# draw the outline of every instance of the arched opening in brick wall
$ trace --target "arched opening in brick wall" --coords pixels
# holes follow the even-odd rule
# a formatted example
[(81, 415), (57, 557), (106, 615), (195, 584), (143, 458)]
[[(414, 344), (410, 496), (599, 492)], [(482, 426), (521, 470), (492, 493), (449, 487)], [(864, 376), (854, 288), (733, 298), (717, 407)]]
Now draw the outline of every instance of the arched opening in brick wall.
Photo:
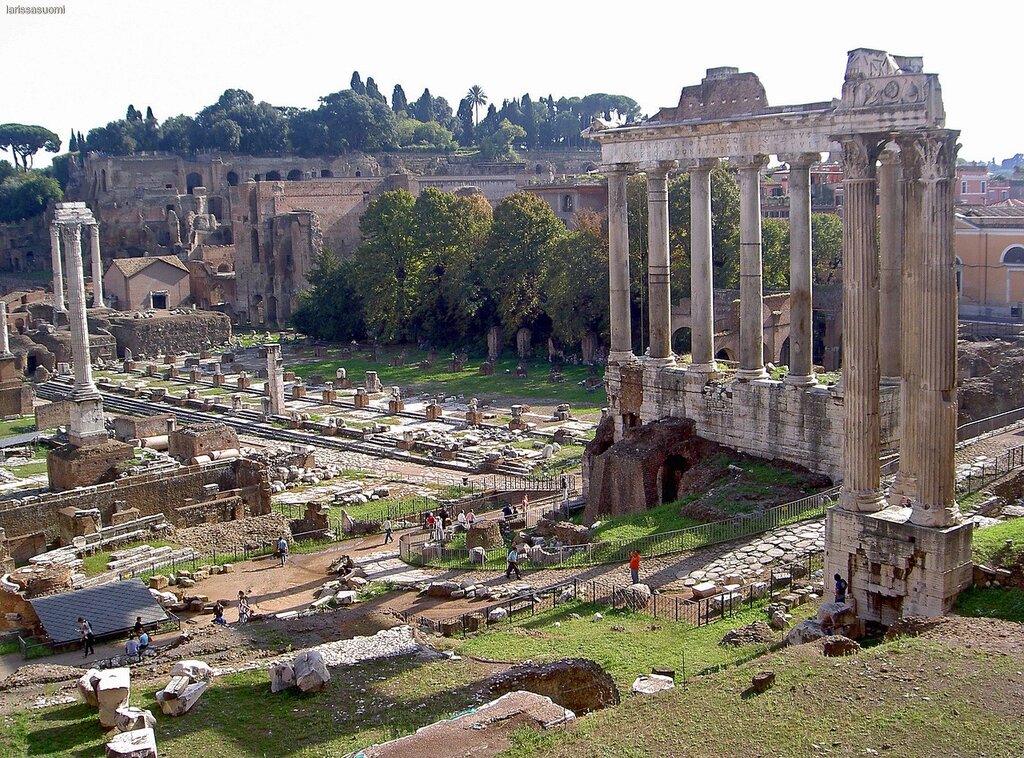
[(303, 179), (303, 171), (295, 169), (288, 172), (287, 177), (287, 181), (298, 181)]
[(681, 456), (673, 454), (668, 456), (658, 472), (658, 489), (662, 503), (673, 502), (679, 498), (679, 490), (683, 475), (689, 467), (687, 461)]
[(188, 194), (193, 194), (194, 187), (201, 186), (203, 182), (201, 175), (196, 172), (189, 172), (186, 177), (186, 190)]
[(266, 181), (281, 181), (281, 175), (279, 171), (273, 170), (268, 172), (267, 172), (265, 177)]
[(237, 173), (233, 171), (229, 171), (226, 176), (226, 179), (230, 187), (231, 186), (237, 186), (239, 182), (239, 177)]

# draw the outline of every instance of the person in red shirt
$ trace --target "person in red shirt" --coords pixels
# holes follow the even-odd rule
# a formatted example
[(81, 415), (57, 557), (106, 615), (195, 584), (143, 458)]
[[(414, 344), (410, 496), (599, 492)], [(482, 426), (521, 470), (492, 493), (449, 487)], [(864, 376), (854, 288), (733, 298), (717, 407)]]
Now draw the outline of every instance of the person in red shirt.
[(639, 584), (640, 553), (634, 550), (630, 552), (629, 568), (632, 580), (632, 584)]

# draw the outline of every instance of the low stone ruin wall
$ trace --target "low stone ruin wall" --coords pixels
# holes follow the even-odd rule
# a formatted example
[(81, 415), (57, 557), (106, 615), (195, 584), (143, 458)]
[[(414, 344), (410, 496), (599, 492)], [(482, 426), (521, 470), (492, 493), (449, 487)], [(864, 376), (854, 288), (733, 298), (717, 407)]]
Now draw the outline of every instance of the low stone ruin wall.
[(207, 344), (217, 346), (230, 341), (232, 335), (230, 318), (222, 313), (206, 311), (195, 311), (188, 313), (145, 319), (136, 319), (129, 315), (114, 316), (109, 319), (109, 329), (115, 340), (118, 356), (123, 356), (126, 348), (136, 355), (143, 353), (150, 355), (160, 352), (165, 354), (198, 353)]

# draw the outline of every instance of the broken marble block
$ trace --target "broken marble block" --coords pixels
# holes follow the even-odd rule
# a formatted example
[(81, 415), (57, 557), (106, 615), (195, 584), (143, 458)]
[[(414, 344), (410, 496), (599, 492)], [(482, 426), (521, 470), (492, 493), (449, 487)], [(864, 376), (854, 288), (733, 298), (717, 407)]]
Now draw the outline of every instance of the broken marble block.
[(105, 746), (105, 755), (109, 758), (157, 758), (155, 735), (152, 727), (145, 728), (116, 734)]
[(270, 668), (271, 688), (272, 692), (275, 693), (295, 686), (295, 673), (292, 664), (284, 661), (271, 664)]
[(296, 684), (303, 692), (321, 691), (330, 679), (330, 673), (327, 668), (320, 653), (314, 650), (301, 652), (296, 658), (293, 664)]
[(656, 674), (649, 675), (639, 675), (632, 685), (632, 692), (635, 694), (650, 695), (666, 690), (675, 688), (675, 684), (672, 677)]
[(99, 703), (96, 697), (96, 685), (98, 681), (100, 673), (98, 669), (92, 668), (80, 677), (77, 683), (77, 694), (80, 700), (91, 707), (98, 707)]
[(162, 712), (166, 715), (177, 717), (183, 715), (192, 708), (209, 686), (208, 682), (193, 682), (186, 676), (177, 676), (172, 678), (166, 687), (155, 694)]
[(127, 705), (130, 693), (130, 670), (126, 667), (120, 667), (100, 672), (96, 686), (96, 697), (99, 709), (99, 717), (101, 725), (108, 729), (116, 726), (118, 709)]
[(119, 732), (129, 732), (151, 728), (155, 728), (156, 724), (155, 718), (150, 711), (132, 706), (124, 706), (116, 710), (115, 715), (116, 722), (115, 726)]
[(183, 676), (187, 676), (192, 682), (207, 681), (213, 677), (214, 671), (209, 665), (204, 662), (196, 660), (183, 660), (175, 663), (170, 672), (170, 677)]

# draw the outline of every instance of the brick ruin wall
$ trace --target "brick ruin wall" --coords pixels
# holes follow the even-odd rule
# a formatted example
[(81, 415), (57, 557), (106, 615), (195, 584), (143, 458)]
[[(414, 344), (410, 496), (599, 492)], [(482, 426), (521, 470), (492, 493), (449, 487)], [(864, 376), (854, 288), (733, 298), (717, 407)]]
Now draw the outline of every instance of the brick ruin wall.
[[(186, 501), (204, 499), (204, 487), (211, 484), (219, 484), (219, 492), (212, 500), (221, 500), (236, 495), (242, 499), (247, 515), (264, 515), (270, 512), (270, 489), (265, 467), (257, 462), (239, 458), (229, 464), (184, 467), (164, 474), (142, 475), (106, 484), (46, 496), (25, 502), (15, 500), (0, 502), (0, 524), (10, 540), (45, 531), (47, 544), (52, 544), (58, 537), (58, 512), (63, 508), (100, 509), (103, 525), (110, 524), (116, 509), (115, 502), (124, 501), (126, 509), (136, 508), (142, 517), (162, 513), (175, 525), (195, 518), (190, 513), (186, 519), (179, 516), (179, 509), (196, 505)], [(217, 505), (216, 509), (223, 512), (223, 505)]]
[(129, 348), (136, 357), (143, 352), (150, 356), (159, 353), (198, 353), (207, 342), (215, 346), (231, 341), (231, 320), (223, 313), (197, 311), (185, 314), (177, 314), (149, 319), (139, 319), (117, 316), (110, 318), (110, 331), (116, 341), (117, 355), (123, 357), (125, 348)]

